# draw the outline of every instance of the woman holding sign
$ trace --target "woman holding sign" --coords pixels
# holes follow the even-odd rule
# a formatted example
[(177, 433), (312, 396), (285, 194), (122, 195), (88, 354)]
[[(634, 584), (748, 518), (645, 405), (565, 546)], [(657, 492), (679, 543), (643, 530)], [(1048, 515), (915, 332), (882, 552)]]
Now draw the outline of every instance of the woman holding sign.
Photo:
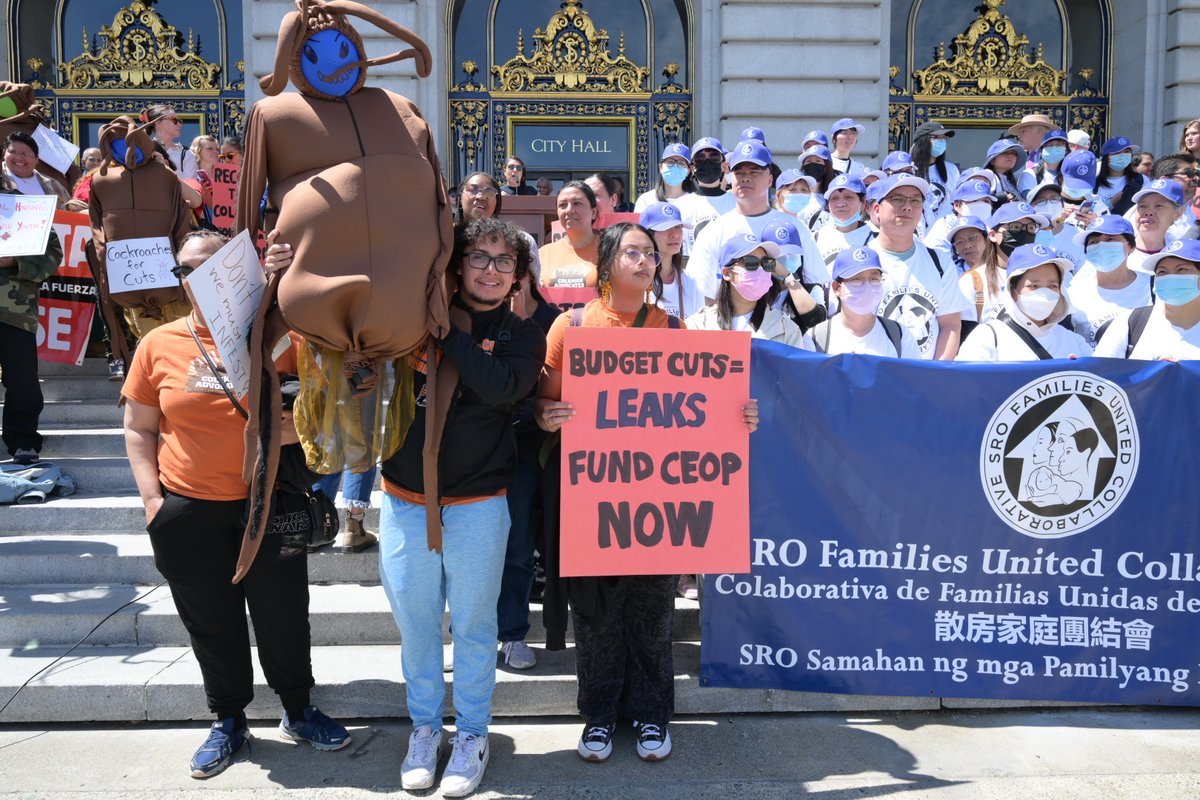
[[(544, 606), (548, 650), (564, 648), (565, 608), (569, 598), (575, 642), (579, 709), (586, 723), (576, 752), (587, 761), (604, 761), (612, 754), (612, 737), (619, 715), (629, 718), (638, 732), (637, 753), (642, 760), (657, 761), (670, 755), (672, 745), (667, 726), (674, 711), (672, 629), (676, 576), (666, 575), (563, 579), (557, 576), (558, 540), (573, 533), (559, 530), (560, 449), (555, 448), (546, 462), (544, 511), (547, 524), (547, 583)], [(536, 410), (539, 425), (553, 435), (576, 413), (570, 403), (561, 402), (565, 331), (572, 326), (674, 328), (683, 324), (645, 299), (652, 290), (661, 296), (660, 259), (652, 233), (638, 224), (618, 223), (603, 230), (598, 243), (598, 283), (601, 297), (579, 310), (561, 315), (547, 337), (547, 359), (538, 387)], [(743, 410), (746, 424), (752, 430), (758, 426), (757, 402), (752, 399)]]

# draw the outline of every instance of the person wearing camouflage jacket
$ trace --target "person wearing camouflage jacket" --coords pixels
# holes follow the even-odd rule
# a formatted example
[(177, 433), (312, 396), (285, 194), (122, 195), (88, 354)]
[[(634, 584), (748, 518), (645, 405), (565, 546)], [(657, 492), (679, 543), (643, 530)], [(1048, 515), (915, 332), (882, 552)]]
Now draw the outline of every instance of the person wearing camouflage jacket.
[[(0, 380), (5, 390), (2, 417), (2, 440), (10, 455), (19, 463), (31, 463), (37, 460), (43, 439), (37, 430), (43, 399), (38, 377), (37, 339), (39, 290), (43, 281), (56, 270), (63, 257), (62, 246), (55, 232), (51, 231), (45, 253), (41, 255), (0, 258)], [(7, 194), (17, 193), (10, 185), (2, 185), (0, 192)]]

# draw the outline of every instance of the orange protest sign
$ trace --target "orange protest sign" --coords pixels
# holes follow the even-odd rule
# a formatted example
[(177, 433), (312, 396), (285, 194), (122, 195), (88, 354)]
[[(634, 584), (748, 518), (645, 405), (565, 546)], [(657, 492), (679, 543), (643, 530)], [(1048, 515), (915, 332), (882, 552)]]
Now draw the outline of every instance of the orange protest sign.
[(578, 576), (748, 572), (750, 565), (749, 512), (749, 434), (741, 411), (749, 398), (750, 333), (746, 332), (571, 327), (565, 332), (562, 398), (575, 407), (575, 417), (562, 428), (561, 575)]
[(213, 169), (212, 210), (213, 214), (212, 225), (227, 237), (231, 237), (235, 223), (237, 199), (237, 192), (240, 168), (218, 164)]

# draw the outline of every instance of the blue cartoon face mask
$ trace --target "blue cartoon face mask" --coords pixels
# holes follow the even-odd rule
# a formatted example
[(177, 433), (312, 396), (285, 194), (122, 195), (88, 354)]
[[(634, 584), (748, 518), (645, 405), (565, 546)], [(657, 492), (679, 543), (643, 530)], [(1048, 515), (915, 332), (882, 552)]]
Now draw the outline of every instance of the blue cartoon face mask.
[(331, 77), (343, 66), (361, 61), (362, 57), (356, 45), (340, 31), (329, 29), (314, 34), (304, 43), (300, 60), (301, 71), (306, 81), (316, 90), (332, 97), (344, 97), (356, 87), (361, 70), (360, 66), (346, 70), (335, 78)]

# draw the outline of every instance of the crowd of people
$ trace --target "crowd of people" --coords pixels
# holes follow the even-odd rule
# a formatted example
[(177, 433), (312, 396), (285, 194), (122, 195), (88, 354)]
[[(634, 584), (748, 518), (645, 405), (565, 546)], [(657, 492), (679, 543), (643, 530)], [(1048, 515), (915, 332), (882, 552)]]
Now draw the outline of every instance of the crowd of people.
[[(619, 719), (633, 722), (639, 758), (652, 762), (670, 756), (674, 676), (670, 637), (676, 595), (697, 599), (697, 576), (562, 578), (557, 568), (560, 531), (558, 434), (575, 413), (562, 398), (563, 337), (569, 326), (734, 330), (810, 351), (926, 360), (1011, 361), (1085, 357), (1190, 360), (1200, 355), (1200, 229), (1196, 214), (1200, 119), (1185, 125), (1178, 152), (1154, 160), (1123, 136), (1093, 143), (1084, 131), (1058, 131), (1048, 117), (1030, 114), (982, 153), (955, 153), (953, 129), (931, 121), (916, 128), (910, 151), (888, 153), (877, 168), (854, 153), (865, 127), (849, 118), (803, 136), (797, 165), (777, 164), (760, 128), (747, 128), (729, 148), (711, 136), (663, 149), (653, 187), (628, 204), (623, 183), (600, 173), (553, 188), (544, 177), (530, 187), (522, 159), (509, 157), (501, 175), (470, 173), (457, 187), (450, 328), (437, 349), (458, 371), (457, 395), (448, 413), (438, 469), (443, 547), (426, 546), (424, 402), (398, 449), (364, 473), (309, 474), (300, 460), (285, 478), (299, 488), (344, 498), (343, 551), (379, 548), (380, 573), (403, 643), (400, 662), (413, 729), (401, 770), (404, 789), (426, 789), (435, 783), (444, 746), (445, 671), (452, 671), (456, 730), (440, 786), (448, 797), (472, 793), (485, 773), (497, 661), (516, 671), (535, 667), (538, 656), (526, 641), (539, 570), (548, 649), (561, 649), (573, 630), (582, 731), (576, 751), (586, 761), (606, 761)], [(37, 141), (18, 131), (5, 140), (3, 192), (56, 196), (61, 208), (88, 210), (103, 240), (93, 188), (110, 165), (153, 162), (174, 176), (189, 219), (176, 245), (176, 271), (187, 300), (156, 307), (149, 318), (127, 308), (107, 332), (134, 345), (132, 360), (113, 358), (113, 377), (124, 380), (126, 442), (158, 568), (167, 580), (201, 666), (208, 705), (217, 720), (189, 766), (193, 777), (208, 778), (226, 768), (249, 736), (245, 710), (252, 697), (247, 605), (266, 678), (283, 705), (282, 736), (330, 751), (349, 744), (349, 731), (311, 704), (306, 551), (269, 536), (245, 580), (231, 585), (249, 492), (242, 476), (245, 407), (228, 385), (213, 338), (189, 292), (188, 275), (227, 241), (212, 229), (212, 171), (217, 163), (239, 164), (241, 141), (201, 136), (184, 148), (174, 108), (153, 104), (132, 125), (151, 133), (150, 154), (88, 148), (80, 156), (81, 175), (71, 188), (39, 170)], [(3, 441), (18, 464), (39, 459), (36, 347), (37, 288), (62, 257), (54, 236), (43, 255), (0, 260), (0, 362), (4, 384)], [(504, 195), (554, 195), (560, 238), (545, 243), (503, 218)], [(267, 272), (288, 269), (294, 254), (273, 232), (263, 261)], [(383, 480), (379, 533), (363, 525), (377, 471)], [(561, 289), (594, 289), (585, 305), (562, 313), (554, 298)], [(299, 336), (275, 364), (284, 381), (299, 372)], [(453, 656), (443, 658), (443, 613), (449, 609)], [(285, 409), (282, 447), (296, 447), (297, 434)], [(637, 217), (598, 228), (599, 215), (623, 212)], [(757, 404), (751, 399), (742, 412), (748, 430), (757, 428)], [(415, 358), (415, 393), (425, 396), (425, 367)]]

